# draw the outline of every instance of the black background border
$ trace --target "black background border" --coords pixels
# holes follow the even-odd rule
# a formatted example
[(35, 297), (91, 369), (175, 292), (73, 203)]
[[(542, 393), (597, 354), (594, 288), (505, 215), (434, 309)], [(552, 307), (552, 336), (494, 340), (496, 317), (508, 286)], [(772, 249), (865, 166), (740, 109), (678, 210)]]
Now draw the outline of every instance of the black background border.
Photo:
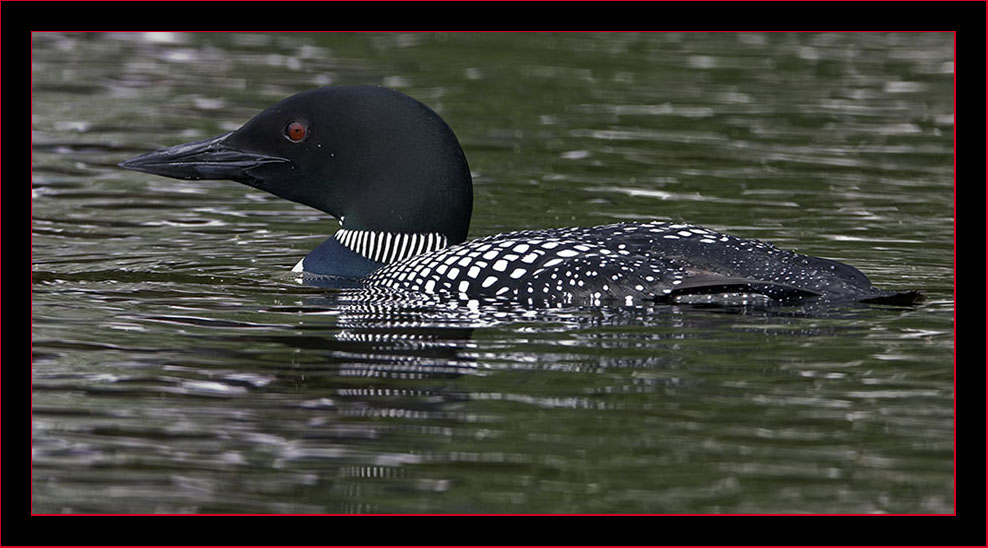
[[(984, 188), (985, 2), (268, 2), (6, 2), (2, 3), (2, 84), (4, 204), (5, 258), (28, 257), (28, 237), (8, 227), (26, 225), (24, 202), (30, 200), (29, 188), (20, 182), (30, 178), (30, 35), (31, 31), (190, 30), (367, 30), (472, 30), (751, 31), (955, 31), (956, 109), (962, 122), (955, 124), (956, 153), (979, 188)], [(965, 364), (956, 412), (963, 434), (957, 435), (956, 516), (161, 516), (30, 516), (30, 369), (23, 365), (27, 351), (12, 316), (24, 310), (17, 303), (4, 308), (8, 336), (2, 371), (2, 536), (3, 545), (468, 545), (941, 545), (985, 545), (984, 358)], [(18, 296), (28, 270), (8, 261), (3, 286)], [(960, 165), (954, 181), (963, 179)]]

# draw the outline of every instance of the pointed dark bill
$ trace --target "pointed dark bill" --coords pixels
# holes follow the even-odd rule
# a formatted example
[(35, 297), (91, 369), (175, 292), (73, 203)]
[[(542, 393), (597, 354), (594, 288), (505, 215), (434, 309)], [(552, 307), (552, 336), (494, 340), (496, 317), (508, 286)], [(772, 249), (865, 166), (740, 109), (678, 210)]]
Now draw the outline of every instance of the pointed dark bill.
[(239, 150), (225, 143), (230, 133), (201, 141), (182, 144), (144, 154), (122, 162), (119, 166), (128, 169), (172, 178), (190, 180), (215, 179), (232, 180), (249, 184), (256, 179), (250, 175), (249, 170), (266, 165), (290, 162), (287, 159)]

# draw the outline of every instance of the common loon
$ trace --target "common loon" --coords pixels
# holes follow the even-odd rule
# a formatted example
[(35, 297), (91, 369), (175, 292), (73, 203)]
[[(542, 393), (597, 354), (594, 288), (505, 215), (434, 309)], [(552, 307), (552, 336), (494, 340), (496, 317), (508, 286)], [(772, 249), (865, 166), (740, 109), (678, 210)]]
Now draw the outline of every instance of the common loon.
[(120, 167), (178, 179), (229, 179), (323, 211), (339, 220), (341, 229), (301, 260), (293, 270), (301, 277), (342, 281), (341, 286), (390, 289), (468, 298), (499, 297), (530, 304), (579, 304), (667, 302), (698, 294), (759, 294), (781, 304), (813, 299), (908, 304), (918, 299), (919, 293), (877, 290), (860, 270), (835, 261), (800, 254), (688, 224), (672, 222), (621, 223), (592, 227), (517, 231), (465, 241), (472, 212), (472, 179), (464, 152), (450, 127), (428, 106), (395, 90), (373, 86), (332, 86), (302, 92), (285, 99), (256, 115), (239, 129), (217, 137), (147, 153), (121, 163)]

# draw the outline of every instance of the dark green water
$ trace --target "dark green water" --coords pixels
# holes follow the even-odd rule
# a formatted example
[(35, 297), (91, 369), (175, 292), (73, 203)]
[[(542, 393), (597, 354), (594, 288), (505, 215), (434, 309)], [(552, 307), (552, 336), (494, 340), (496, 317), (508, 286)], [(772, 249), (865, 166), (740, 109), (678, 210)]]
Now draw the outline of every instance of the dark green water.
[[(949, 513), (953, 511), (953, 48), (950, 34), (158, 34), (40, 34), (33, 37), (33, 512), (40, 513), (212, 512), (291, 513)], [(143, 151), (231, 131), (263, 108), (294, 92), (331, 84), (382, 84), (407, 93), (435, 108), (460, 136), (475, 179), (473, 237), (518, 229), (655, 219), (686, 221), (856, 265), (883, 288), (922, 290), (927, 299), (914, 308), (867, 307), (810, 315), (663, 307), (580, 308), (545, 311), (431, 306), (361, 307), (327, 291), (300, 287), (283, 275), (338, 225), (316, 211), (228, 182), (183, 182), (124, 171), (116, 163)]]

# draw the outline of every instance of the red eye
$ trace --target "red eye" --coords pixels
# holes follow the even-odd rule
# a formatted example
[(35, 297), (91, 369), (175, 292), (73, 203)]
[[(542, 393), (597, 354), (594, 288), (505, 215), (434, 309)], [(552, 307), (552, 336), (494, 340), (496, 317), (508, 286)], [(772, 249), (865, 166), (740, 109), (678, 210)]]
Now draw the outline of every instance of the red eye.
[(291, 142), (300, 142), (307, 136), (308, 130), (307, 126), (300, 122), (296, 121), (288, 124), (285, 130), (285, 135)]

